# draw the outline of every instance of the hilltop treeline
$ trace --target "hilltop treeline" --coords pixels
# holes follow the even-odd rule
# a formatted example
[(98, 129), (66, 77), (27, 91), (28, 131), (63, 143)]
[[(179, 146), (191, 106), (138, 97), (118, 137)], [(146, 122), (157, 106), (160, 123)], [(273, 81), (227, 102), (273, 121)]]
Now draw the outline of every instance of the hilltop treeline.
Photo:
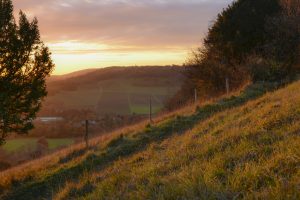
[(186, 80), (181, 90), (169, 103), (168, 108), (173, 109), (192, 99), (195, 87), (203, 99), (220, 95), (225, 92), (225, 80), (228, 78), (231, 90), (237, 89), (249, 81), (270, 81), (287, 82), (293, 80), (299, 71), (300, 11), (300, 0), (236, 0), (219, 14), (216, 20), (210, 28), (202, 46), (193, 51), (186, 64), (189, 69), (186, 75)]

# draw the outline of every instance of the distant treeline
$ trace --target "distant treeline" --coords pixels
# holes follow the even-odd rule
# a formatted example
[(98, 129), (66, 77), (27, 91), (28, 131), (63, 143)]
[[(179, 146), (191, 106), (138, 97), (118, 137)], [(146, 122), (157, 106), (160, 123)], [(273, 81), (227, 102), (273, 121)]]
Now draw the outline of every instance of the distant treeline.
[(228, 78), (231, 90), (235, 90), (250, 81), (254, 82), (259, 81), (267, 81), (288, 82), (295, 79), (299, 71), (300, 23), (300, 0), (236, 0), (219, 14), (215, 22), (209, 29), (207, 36), (205, 37), (203, 46), (193, 51), (186, 65), (188, 68), (186, 75), (186, 80), (181, 90), (167, 105), (168, 109), (173, 109), (192, 99), (196, 87), (199, 95), (203, 98), (208, 98), (220, 95), (225, 93), (225, 80)]

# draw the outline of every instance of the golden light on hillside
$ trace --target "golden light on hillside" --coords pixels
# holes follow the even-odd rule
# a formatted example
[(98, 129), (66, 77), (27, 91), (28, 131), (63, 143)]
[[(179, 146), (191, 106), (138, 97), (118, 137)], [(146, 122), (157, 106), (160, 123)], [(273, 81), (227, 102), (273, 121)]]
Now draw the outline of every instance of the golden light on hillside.
[[(178, 64), (182, 64), (185, 60), (188, 51), (180, 47), (176, 48), (176, 47), (165, 48), (161, 50), (157, 47), (152, 47), (150, 49), (132, 46), (112, 46), (104, 44), (90, 43), (81, 42), (77, 41), (61, 41), (63, 42), (51, 43), (47, 44), (52, 52), (52, 57), (57, 67), (55, 74), (64, 74), (69, 72), (78, 70), (82, 68), (97, 68), (111, 66), (124, 66), (147, 65), (159, 65)], [(64, 66), (63, 68), (59, 66)]]

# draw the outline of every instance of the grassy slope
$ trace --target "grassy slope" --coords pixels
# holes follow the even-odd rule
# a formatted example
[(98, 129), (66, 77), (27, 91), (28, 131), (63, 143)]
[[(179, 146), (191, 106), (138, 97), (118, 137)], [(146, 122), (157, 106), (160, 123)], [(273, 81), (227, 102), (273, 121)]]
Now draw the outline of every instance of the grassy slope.
[(84, 198), (89, 199), (194, 199), (198, 197), (202, 199), (262, 198), (287, 199), (296, 199), (300, 197), (299, 189), (300, 185), (300, 134), (300, 95), (299, 90), (300, 82), (286, 88), (267, 95), (259, 99), (247, 102), (265, 93), (261, 87), (253, 87), (236, 97), (209, 104), (192, 113), (168, 117), (154, 126), (141, 127), (137, 130), (122, 131), (124, 134), (114, 138), (109, 138), (101, 141), (101, 145), (94, 145), (89, 152), (85, 152), (79, 148), (71, 153), (66, 153), (49, 159), (48, 164), (32, 163), (38, 166), (31, 166), (17, 169), (1, 174), (0, 179), (0, 190), (3, 194), (2, 199), (37, 199), (50, 197), (60, 199)]

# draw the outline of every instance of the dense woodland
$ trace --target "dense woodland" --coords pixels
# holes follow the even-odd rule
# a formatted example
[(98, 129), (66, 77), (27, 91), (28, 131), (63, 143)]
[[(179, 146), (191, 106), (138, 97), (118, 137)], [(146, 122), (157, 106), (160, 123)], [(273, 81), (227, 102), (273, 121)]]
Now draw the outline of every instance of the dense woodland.
[(172, 109), (177, 108), (183, 102), (189, 102), (193, 97), (195, 87), (202, 99), (205, 99), (218, 96), (225, 93), (225, 80), (228, 78), (231, 90), (237, 89), (249, 82), (268, 81), (274, 81), (282, 83), (294, 80), (299, 72), (300, 68), (299, 60), (300, 38), (300, 0), (239, 0), (234, 2), (221, 12), (218, 16), (216, 20), (210, 28), (202, 46), (193, 51), (186, 64), (189, 70), (186, 74), (186, 80), (180, 92), (174, 97), (170, 101), (166, 108)]

